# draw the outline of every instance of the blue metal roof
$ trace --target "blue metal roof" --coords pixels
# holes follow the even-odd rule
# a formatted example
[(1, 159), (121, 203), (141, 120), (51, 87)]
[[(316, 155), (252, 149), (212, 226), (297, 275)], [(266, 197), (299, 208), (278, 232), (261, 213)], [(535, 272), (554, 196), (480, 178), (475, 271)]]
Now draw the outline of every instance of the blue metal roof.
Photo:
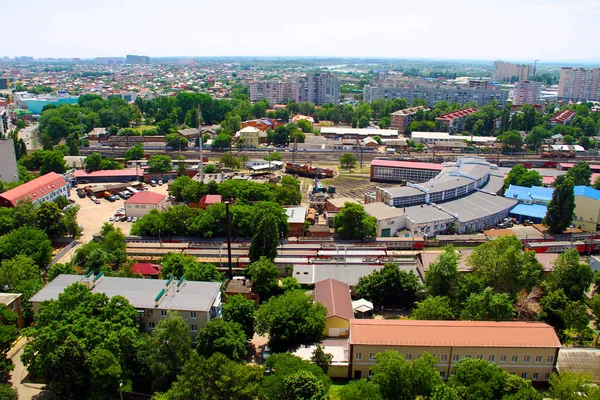
[(516, 199), (520, 201), (533, 201), (535, 200), (544, 202), (548, 202), (552, 199), (552, 195), (554, 190), (553, 188), (537, 187), (525, 187), (514, 185), (510, 185), (506, 192), (505, 191), (504, 197)]
[(600, 200), (600, 190), (595, 189), (587, 186), (575, 186), (574, 189), (574, 195), (577, 196), (583, 196), (591, 198), (596, 200)]
[(547, 212), (547, 207), (543, 205), (535, 204), (530, 205), (524, 204), (517, 204), (510, 212), (510, 214), (526, 216), (526, 217), (539, 218), (541, 219), (545, 217)]

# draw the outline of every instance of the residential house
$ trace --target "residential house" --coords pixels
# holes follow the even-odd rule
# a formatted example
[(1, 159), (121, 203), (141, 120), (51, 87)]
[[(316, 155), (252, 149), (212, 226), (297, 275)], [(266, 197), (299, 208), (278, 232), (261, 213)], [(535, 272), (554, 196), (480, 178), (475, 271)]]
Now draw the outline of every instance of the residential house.
[(258, 148), (260, 143), (260, 130), (251, 126), (248, 126), (235, 133), (238, 138), (238, 143), (240, 143), (240, 146), (244, 148)]
[(428, 111), (429, 108), (422, 106), (414, 107), (395, 111), (390, 114), (390, 129), (392, 129), (400, 132), (404, 132), (409, 125), (410, 125), (418, 111)]
[(350, 293), (350, 289), (348, 284), (335, 279), (330, 278), (315, 283), (315, 287), (314, 291), (315, 301), (324, 305), (327, 309), (326, 325), (324, 335), (331, 337), (347, 337), (349, 333), (350, 320), (354, 319), (354, 315)]
[(477, 108), (468, 108), (445, 114), (442, 115), (436, 118), (436, 123), (438, 130), (451, 133), (461, 132), (465, 129), (464, 124), (466, 120), (469, 115), (477, 112)]
[(558, 124), (561, 125), (569, 125), (576, 115), (574, 111), (568, 110), (564, 110), (553, 116), (550, 120), (550, 126), (553, 127)]
[(161, 212), (166, 209), (166, 196), (161, 194), (150, 191), (142, 191), (135, 194), (125, 201), (125, 214), (129, 217), (141, 217), (149, 213), (154, 209), (155, 209)]
[[(225, 294), (229, 296), (241, 295), (247, 299), (254, 301), (257, 306), (258, 306), (260, 299), (259, 294), (253, 291), (253, 282), (248, 279), (244, 277), (233, 277), (235, 278), (226, 281)], [(226, 296), (225, 301), (228, 301)]]
[(268, 130), (274, 131), (277, 127), (284, 125), (281, 121), (275, 119), (267, 118), (258, 119), (243, 121), (241, 127), (242, 129), (250, 126), (265, 132)]
[(377, 218), (377, 237), (388, 237), (395, 236), (397, 231), (406, 227), (406, 213), (404, 213), (402, 209), (389, 206), (382, 202), (376, 202), (372, 203), (366, 204), (364, 206), (365, 212), (370, 216)]
[(19, 329), (23, 328), (25, 325), (23, 314), (22, 299), (21, 301), (22, 293), (0, 293), (0, 302), (7, 306), (11, 311), (15, 312), (18, 316), (16, 324)]
[(222, 202), (222, 196), (217, 194), (207, 194), (200, 200), (199, 204), (199, 208), (205, 209), (210, 206), (214, 204), (217, 204)]
[(285, 208), (285, 212), (288, 218), (288, 222), (289, 228), (288, 236), (293, 237), (299, 237), (304, 236), (304, 224), (306, 217), (307, 210), (306, 206), (297, 206), (295, 207), (289, 207)]

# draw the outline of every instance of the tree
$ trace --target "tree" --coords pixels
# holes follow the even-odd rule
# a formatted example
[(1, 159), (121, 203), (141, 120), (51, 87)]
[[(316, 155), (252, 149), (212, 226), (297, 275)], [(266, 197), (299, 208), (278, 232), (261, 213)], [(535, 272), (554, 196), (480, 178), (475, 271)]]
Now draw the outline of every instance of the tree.
[(514, 317), (515, 311), (512, 302), (506, 293), (498, 294), (494, 294), (492, 288), (488, 287), (481, 294), (475, 293), (471, 294), (463, 304), (463, 308), (461, 314), (461, 319), (465, 320), (488, 321), (503, 321), (510, 320)]
[(550, 274), (548, 278), (548, 284), (551, 290), (555, 290), (562, 289), (565, 294), (570, 300), (575, 301), (581, 300), (584, 294), (589, 288), (592, 282), (593, 277), (593, 273), (589, 265), (580, 262), (580, 257), (577, 249), (573, 248), (566, 251), (558, 256), (554, 263), (554, 269)]
[(89, 155), (84, 159), (85, 169), (88, 171), (93, 171), (100, 170), (102, 167), (102, 156), (100, 153), (96, 152)]
[(256, 331), (260, 334), (269, 334), (269, 343), (274, 352), (284, 351), (292, 346), (317, 342), (321, 340), (325, 327), (325, 319), (327, 312), (324, 306), (319, 303), (313, 303), (312, 299), (302, 291), (292, 291), (273, 298), (259, 308), (256, 317)]
[(305, 133), (310, 133), (312, 132), (312, 128), (311, 123), (307, 120), (301, 119), (296, 122), (297, 126)]
[(172, 164), (171, 157), (164, 155), (152, 155), (148, 160), (148, 168), (149, 172), (160, 173), (161, 175), (165, 173), (170, 172), (173, 168)]
[(331, 380), (317, 365), (311, 362), (303, 360), (289, 353), (284, 353), (280, 354), (272, 354), (267, 360), (265, 365), (271, 369), (272, 373), (265, 377), (261, 387), (261, 396), (258, 397), (272, 400), (285, 399), (284, 390), (286, 378), (297, 373), (297, 372), (302, 371), (309, 373), (315, 377), (323, 386), (327, 392), (331, 384)]
[(46, 267), (51, 260), (52, 252), (52, 245), (45, 232), (41, 230), (27, 226), (23, 226), (5, 235), (0, 238), (0, 260), (12, 259), (18, 255), (24, 255), (29, 256), (41, 268)]
[(368, 215), (365, 211), (363, 205), (354, 203), (345, 203), (341, 210), (334, 216), (334, 227), (339, 235), (343, 239), (358, 239), (362, 240), (374, 237), (377, 235), (377, 218)]
[(275, 218), (270, 214), (264, 214), (261, 216), (256, 218), (255, 221), (256, 230), (251, 242), (249, 253), (249, 258), (252, 263), (264, 257), (273, 261), (277, 255), (277, 248), (279, 244), (280, 233)]
[(572, 178), (566, 178), (562, 183), (555, 187), (553, 192), (551, 201), (548, 204), (547, 214), (543, 221), (551, 233), (556, 234), (561, 234), (570, 225), (573, 218), (573, 214), (575, 209), (575, 205), (573, 188), (574, 184)]
[(142, 144), (138, 143), (137, 142), (134, 146), (125, 151), (124, 156), (125, 163), (126, 162), (132, 160), (140, 160), (144, 158), (145, 154), (144, 148), (143, 148)]
[(244, 332), (247, 340), (252, 339), (254, 332), (255, 310), (255, 302), (240, 295), (236, 295), (234, 296), (227, 296), (226, 300), (223, 304), (222, 309), (223, 319), (226, 321), (238, 323)]
[(49, 238), (56, 238), (64, 235), (64, 227), (61, 222), (63, 214), (57, 203), (47, 201), (40, 204), (35, 211), (36, 225), (40, 230), (45, 231)]
[(230, 360), (222, 354), (217, 353), (207, 359), (200, 357), (197, 353), (193, 352), (184, 367), (183, 372), (165, 395), (163, 400), (188, 400), (192, 399), (205, 400), (218, 400), (222, 399), (241, 400), (252, 400), (257, 398), (263, 378), (263, 371), (262, 367), (240, 364)]
[[(45, 380), (52, 391), (61, 399), (84, 399), (89, 398), (94, 388), (103, 388), (106, 398), (118, 398), (119, 382), (123, 382), (128, 388), (134, 371), (142, 368), (138, 349), (142, 348), (137, 312), (123, 296), (115, 296), (110, 299), (104, 294), (91, 292), (87, 287), (76, 283), (64, 290), (55, 301), (42, 303), (35, 317), (35, 324), (28, 333), (32, 340), (26, 344), (22, 359), (30, 374)], [(117, 365), (121, 372), (116, 380)], [(99, 354), (99, 350), (107, 351)]]
[(455, 292), (458, 279), (458, 262), (460, 257), (456, 252), (453, 246), (449, 245), (444, 248), (442, 253), (438, 257), (437, 261), (430, 264), (429, 269), (426, 273), (425, 286), (428, 293), (433, 296), (453, 296)]
[(355, 156), (350, 153), (344, 153), (340, 158), (340, 163), (343, 168), (354, 168), (356, 165), (357, 160)]
[(10, 358), (8, 358), (8, 353), (18, 336), (18, 331), (16, 326), (17, 318), (18, 318), (17, 314), (10, 310), (6, 305), (2, 304), (0, 307), (0, 383), (3, 384), (8, 383), (10, 378), (10, 371), (13, 371), (14, 366)]
[(284, 378), (283, 389), (281, 398), (292, 400), (321, 400), (325, 399), (327, 395), (327, 391), (322, 382), (317, 379), (312, 373), (301, 370)]
[(214, 150), (222, 150), (229, 149), (231, 145), (232, 138), (231, 134), (221, 133), (219, 134), (213, 138), (212, 142), (211, 147)]
[(282, 281), (281, 287), (284, 293), (285, 292), (293, 290), (300, 290), (301, 286), (298, 280), (294, 277), (284, 277)]
[(537, 171), (533, 170), (527, 170), (522, 164), (517, 164), (512, 168), (504, 182), (505, 190), (511, 185), (515, 185), (527, 187), (537, 186), (541, 186), (542, 182), (541, 175)]
[(205, 174), (213, 174), (217, 172), (217, 169), (215, 165), (213, 164), (209, 164), (205, 166), (203, 170)]
[(4, 291), (13, 292), (21, 292), (33, 283), (32, 293), (26, 293), (24, 297), (27, 300), (37, 292), (43, 286), (43, 282), (41, 278), (40, 271), (34, 260), (25, 254), (20, 254), (11, 259), (7, 259), (2, 261), (0, 269), (0, 287), (4, 288)]
[(0, 384), (0, 398), (4, 400), (18, 400), (18, 394), (17, 389), (12, 388), (10, 384)]
[(162, 264), (161, 275), (163, 279), (167, 279), (173, 276), (180, 278), (185, 275), (185, 270), (189, 268), (193, 268), (196, 263), (195, 257), (189, 255), (177, 253), (169, 252), (161, 258), (160, 262), (161, 266)]
[(418, 303), (416, 308), (412, 311), (411, 318), (418, 320), (450, 320), (454, 319), (455, 313), (449, 299), (447, 297), (429, 296)]
[(245, 268), (244, 273), (249, 277), (253, 284), (253, 291), (257, 293), (262, 297), (267, 297), (275, 293), (278, 287), (278, 280), (280, 276), (279, 268), (270, 260), (265, 257), (261, 257), (258, 261), (253, 262), (249, 266)]
[(56, 277), (61, 274), (76, 274), (76, 272), (71, 263), (61, 264), (63, 263), (55, 263), (49, 268), (48, 273), (48, 282), (50, 282)]
[(319, 343), (316, 347), (312, 352), (311, 361), (317, 365), (322, 369), (325, 374), (327, 374), (330, 365), (333, 359), (333, 355), (325, 352), (323, 348)]
[(44, 153), (40, 167), (40, 175), (44, 175), (50, 172), (54, 172), (60, 174), (64, 173), (66, 170), (66, 164), (64, 159), (64, 155), (59, 151), (46, 151)]
[(416, 300), (417, 296), (417, 292), (421, 289), (418, 277), (412, 271), (408, 272), (401, 270), (397, 264), (388, 263), (380, 270), (375, 270), (370, 274), (360, 278), (358, 283), (355, 288), (356, 294), (373, 302), (376, 307), (401, 308), (412, 305)]
[(501, 143), (502, 141), (504, 151), (516, 152), (521, 148), (523, 144), (523, 140), (519, 132), (515, 130), (511, 130), (506, 132), (501, 135)]
[(495, 364), (491, 364), (484, 360), (477, 360), (469, 358), (464, 358), (453, 366), (453, 371), (448, 381), (448, 385), (456, 390), (461, 398), (476, 399), (490, 399), (501, 398), (503, 392), (506, 379), (506, 375), (504, 371)]
[(550, 387), (547, 393), (547, 396), (552, 399), (561, 400), (577, 400), (583, 398), (589, 397), (590, 394), (598, 394), (597, 390), (592, 383), (591, 374), (577, 373), (566, 371), (559, 374), (552, 373), (549, 380)]
[(351, 381), (342, 387), (339, 393), (340, 400), (362, 400), (366, 399), (373, 400), (382, 400), (379, 390), (378, 386), (371, 381), (364, 379), (360, 379)]
[(200, 354), (208, 357), (215, 353), (219, 353), (223, 354), (232, 360), (239, 360), (246, 356), (247, 352), (246, 344), (247, 340), (244, 332), (239, 324), (235, 322), (227, 321), (221, 318), (217, 318), (210, 321), (204, 328), (200, 330), (197, 337), (198, 347), (197, 349)]
[(572, 178), (573, 184), (575, 186), (591, 186), (590, 180), (592, 176), (592, 172), (588, 163), (584, 161), (580, 161), (572, 167), (568, 169), (566, 176), (568, 178)]

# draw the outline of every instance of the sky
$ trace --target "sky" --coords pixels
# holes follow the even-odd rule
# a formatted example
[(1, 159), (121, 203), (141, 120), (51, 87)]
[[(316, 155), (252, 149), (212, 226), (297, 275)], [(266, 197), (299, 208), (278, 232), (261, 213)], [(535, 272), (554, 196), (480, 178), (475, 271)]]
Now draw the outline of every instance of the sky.
[(29, 0), (25, 3), (12, 0), (0, 0), (0, 25), (4, 38), (0, 47), (0, 56), (67, 57), (87, 58), (133, 54), (155, 57), (266, 56), (420, 58), (522, 61), (600, 61), (600, 0), (369, 0), (165, 0)]

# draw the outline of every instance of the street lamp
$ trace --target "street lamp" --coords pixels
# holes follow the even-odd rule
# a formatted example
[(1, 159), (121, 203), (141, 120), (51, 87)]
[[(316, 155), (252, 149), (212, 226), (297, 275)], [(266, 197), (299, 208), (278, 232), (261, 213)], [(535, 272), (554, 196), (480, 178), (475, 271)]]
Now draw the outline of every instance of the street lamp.
[(124, 400), (123, 399), (122, 391), (123, 385), (122, 381), (119, 386), (120, 400)]
[(230, 210), (229, 212), (230, 201), (226, 199), (225, 203), (226, 209), (226, 223), (227, 245), (228, 256), (229, 270), (229, 279), (233, 279), (232, 261), (231, 252), (231, 243), (230, 220)]

